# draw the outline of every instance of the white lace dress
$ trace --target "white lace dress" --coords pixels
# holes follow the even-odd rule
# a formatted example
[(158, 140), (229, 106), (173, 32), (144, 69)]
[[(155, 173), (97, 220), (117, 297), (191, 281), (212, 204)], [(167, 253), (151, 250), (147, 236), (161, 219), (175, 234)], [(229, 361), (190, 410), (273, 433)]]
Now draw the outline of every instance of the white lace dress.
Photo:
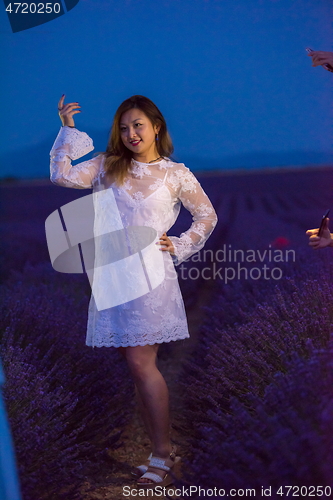
[[(158, 162), (148, 164), (132, 160), (132, 169), (125, 181), (124, 185), (120, 187), (108, 180), (103, 167), (105, 157), (101, 155), (73, 166), (70, 160), (76, 160), (94, 149), (91, 138), (84, 132), (66, 126), (61, 128), (50, 152), (50, 177), (52, 182), (60, 186), (81, 189), (92, 189), (94, 194), (103, 190), (112, 190), (112, 198), (117, 207), (117, 216), (122, 227), (126, 228), (130, 226), (154, 228), (157, 234), (156, 241), (173, 226), (179, 214), (181, 202), (192, 215), (193, 222), (190, 228), (178, 237), (168, 235), (175, 249), (175, 255), (159, 250), (160, 244), (153, 247), (164, 257), (160, 261), (164, 266), (164, 278), (159, 285), (138, 297), (115, 306), (106, 308), (96, 307), (95, 296), (92, 292), (89, 305), (86, 338), (86, 345), (99, 347), (104, 346), (124, 347), (169, 342), (189, 337), (187, 318), (175, 268), (202, 248), (217, 223), (217, 215), (208, 197), (191, 171), (183, 163), (176, 163), (165, 157)], [(97, 211), (95, 205), (95, 227), (103, 225), (112, 231), (111, 222), (115, 220), (114, 207), (107, 203), (99, 203)], [(102, 298), (112, 294), (115, 284), (110, 282), (110, 275), (105, 275), (97, 284)]]

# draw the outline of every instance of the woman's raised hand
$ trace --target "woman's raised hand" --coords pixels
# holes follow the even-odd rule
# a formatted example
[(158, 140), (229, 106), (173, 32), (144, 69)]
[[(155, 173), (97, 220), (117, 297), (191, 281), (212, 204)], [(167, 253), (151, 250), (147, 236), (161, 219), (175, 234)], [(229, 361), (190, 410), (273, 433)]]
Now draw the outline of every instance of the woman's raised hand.
[(65, 104), (64, 103), (65, 94), (63, 94), (58, 103), (58, 108), (59, 116), (62, 122), (63, 126), (75, 126), (73, 115), (77, 113), (78, 113), (82, 112), (76, 108), (80, 108), (79, 103), (77, 102)]

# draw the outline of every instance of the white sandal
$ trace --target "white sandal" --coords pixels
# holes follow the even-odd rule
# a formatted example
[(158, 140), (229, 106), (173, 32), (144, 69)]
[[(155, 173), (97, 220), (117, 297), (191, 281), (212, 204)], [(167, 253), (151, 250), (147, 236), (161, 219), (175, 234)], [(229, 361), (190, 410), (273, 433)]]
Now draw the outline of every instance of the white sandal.
[[(135, 472), (132, 472), (133, 475), (137, 477), (141, 477), (148, 469), (148, 465), (142, 465), (144, 464), (135, 467)], [(149, 456), (147, 459), (148, 463), (152, 457), (152, 453), (151, 452)]]
[[(166, 475), (162, 478), (159, 474), (152, 472), (146, 471), (141, 477), (141, 479), (149, 479), (154, 482), (138, 482), (137, 485), (138, 488), (146, 489), (149, 488), (153, 489), (157, 486), (167, 486), (173, 483), (173, 478), (170, 473), (170, 472), (174, 465), (180, 461), (180, 457), (176, 457), (176, 449), (174, 446), (168, 458), (164, 459), (158, 457), (152, 456), (149, 463), (149, 467), (151, 467), (165, 471)], [(169, 462), (169, 465), (166, 465), (166, 462)]]

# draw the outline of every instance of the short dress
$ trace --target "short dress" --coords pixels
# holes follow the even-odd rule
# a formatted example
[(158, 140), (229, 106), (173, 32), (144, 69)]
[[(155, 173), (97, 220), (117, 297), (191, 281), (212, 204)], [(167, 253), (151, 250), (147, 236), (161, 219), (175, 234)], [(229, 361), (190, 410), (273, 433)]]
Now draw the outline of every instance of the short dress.
[[(94, 149), (92, 140), (86, 133), (64, 125), (60, 130), (50, 152), (50, 180), (60, 186), (81, 189), (92, 189), (95, 213), (94, 230), (95, 235), (129, 232), (132, 227), (153, 232), (150, 247), (133, 253), (122, 259), (118, 259), (117, 264), (104, 261), (103, 266), (96, 267), (90, 278), (92, 289), (88, 310), (86, 345), (95, 347), (123, 347), (161, 343), (189, 338), (187, 318), (175, 268), (202, 248), (217, 224), (217, 215), (207, 195), (194, 175), (183, 163), (176, 163), (165, 157), (155, 163), (144, 163), (131, 159), (131, 169), (122, 186), (112, 183), (105, 174), (103, 154), (74, 165), (70, 162), (82, 157)], [(160, 249), (159, 238), (173, 226), (179, 214), (181, 203), (193, 216), (192, 226), (178, 237), (168, 235), (174, 247), (174, 255)], [(96, 253), (105, 257), (107, 253), (107, 240), (96, 239)]]

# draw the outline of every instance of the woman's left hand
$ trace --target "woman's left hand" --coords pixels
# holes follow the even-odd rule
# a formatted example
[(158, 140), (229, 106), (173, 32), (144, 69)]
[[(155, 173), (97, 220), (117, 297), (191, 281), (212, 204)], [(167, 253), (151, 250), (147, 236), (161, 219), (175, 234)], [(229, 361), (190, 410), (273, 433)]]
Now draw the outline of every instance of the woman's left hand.
[(160, 250), (165, 251), (169, 251), (170, 253), (170, 254), (174, 255), (174, 247), (171, 241), (168, 237), (165, 231), (160, 238), (160, 241), (155, 243), (158, 244), (163, 245), (160, 249)]

